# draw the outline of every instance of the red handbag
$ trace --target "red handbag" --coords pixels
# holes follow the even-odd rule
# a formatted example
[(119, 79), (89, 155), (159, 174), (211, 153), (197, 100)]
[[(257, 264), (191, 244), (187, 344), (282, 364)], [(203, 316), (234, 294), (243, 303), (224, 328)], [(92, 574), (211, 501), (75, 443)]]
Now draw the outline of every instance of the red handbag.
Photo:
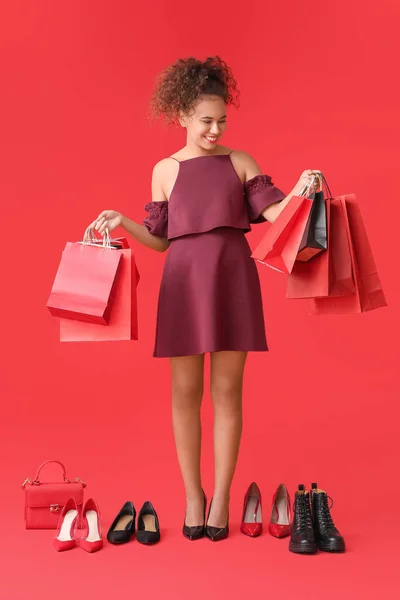
[[(33, 481), (29, 477), (22, 483), (22, 487), (25, 491), (25, 525), (26, 529), (57, 529), (60, 513), (64, 505), (70, 497), (74, 498), (78, 506), (78, 529), (80, 526), (80, 516), (83, 503), (84, 489), (87, 485), (77, 476), (73, 482), (67, 478), (65, 466), (59, 461), (48, 460), (41, 464)], [(57, 463), (63, 468), (63, 481), (57, 482), (41, 482), (39, 478), (42, 468), (49, 463)]]

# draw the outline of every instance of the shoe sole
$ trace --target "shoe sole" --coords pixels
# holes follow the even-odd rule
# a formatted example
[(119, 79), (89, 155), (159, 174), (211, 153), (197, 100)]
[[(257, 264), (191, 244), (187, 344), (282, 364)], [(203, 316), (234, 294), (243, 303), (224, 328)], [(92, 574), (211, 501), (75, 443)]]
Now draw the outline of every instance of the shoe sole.
[(214, 537), (216, 538), (211, 537), (206, 534), (205, 537), (210, 540), (210, 541), (215, 542), (221, 541), (228, 538), (228, 535), (225, 535), (221, 537)]
[(290, 542), (289, 545), (289, 551), (294, 552), (292, 553), (307, 554), (316, 554), (317, 552), (317, 546), (313, 544), (303, 545), (305, 544), (297, 545)]
[(204, 534), (197, 536), (192, 537), (188, 536), (187, 535), (183, 533), (182, 535), (187, 539), (191, 541), (193, 541), (204, 538), (205, 536), (205, 534)]
[(138, 543), (140, 543), (144, 545), (153, 545), (159, 542), (160, 541), (160, 537), (159, 539), (152, 541), (145, 541), (137, 539)]
[(246, 535), (247, 536), (253, 538), (258, 537), (261, 535), (261, 531), (260, 533), (252, 534), (245, 532), (241, 530), (240, 530), (242, 534)]
[(336, 553), (341, 553), (345, 552), (345, 545), (343, 544), (339, 544), (331, 543), (333, 544), (321, 545), (323, 544), (318, 544), (318, 549), (325, 552)]

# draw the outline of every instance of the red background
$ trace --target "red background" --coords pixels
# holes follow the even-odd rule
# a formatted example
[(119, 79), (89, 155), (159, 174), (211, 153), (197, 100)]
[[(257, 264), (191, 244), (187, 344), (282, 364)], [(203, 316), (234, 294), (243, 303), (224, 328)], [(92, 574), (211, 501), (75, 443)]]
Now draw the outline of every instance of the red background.
[[(398, 292), (396, 288), (398, 220), (399, 100), (397, 87), (399, 4), (393, 1), (279, 2), (213, 3), (104, 1), (32, 2), (15, 1), (1, 4), (0, 25), (2, 67), (0, 162), (2, 249), (1, 473), (2, 487), (2, 598), (113, 598), (123, 593), (148, 598), (243, 597), (246, 593), (301, 598), (396, 598), (397, 547), (394, 532), (398, 507), (398, 337), (399, 331)], [(165, 256), (134, 244), (141, 277), (139, 292), (140, 342), (59, 344), (57, 320), (51, 317), (45, 305), (65, 242), (80, 239), (87, 224), (103, 209), (114, 208), (141, 222), (149, 195), (153, 163), (184, 146), (183, 131), (149, 123), (146, 113), (154, 79), (159, 70), (179, 57), (194, 55), (201, 58), (218, 53), (233, 67), (241, 92), (241, 109), (230, 110), (225, 145), (249, 151), (280, 187), (289, 192), (304, 168), (319, 168), (325, 173), (334, 193), (357, 193), (389, 307), (356, 316), (309, 317), (306, 302), (285, 300), (285, 276), (260, 266), (270, 353), (249, 355), (245, 381), (243, 444), (232, 491), (230, 538), (222, 544), (187, 543), (180, 531), (184, 515), (184, 494), (176, 459), (170, 419), (169, 361), (152, 358), (158, 288)], [(52, 550), (53, 531), (24, 531), (22, 479), (34, 476), (37, 465), (49, 457), (65, 461), (69, 474), (89, 481), (87, 492), (100, 502), (105, 530), (124, 501), (130, 497), (138, 510), (145, 499), (153, 501), (161, 521), (163, 542), (150, 550), (134, 542), (118, 549), (107, 544), (101, 553), (89, 557), (78, 549), (60, 556)], [(334, 517), (348, 544), (346, 555), (301, 557), (288, 553), (287, 540), (275, 540), (267, 534), (253, 540), (239, 533), (243, 495), (253, 478), (260, 484), (264, 502), (264, 521), (268, 524), (272, 494), (282, 480), (293, 492), (297, 483), (316, 481), (335, 499)], [(204, 399), (204, 485), (209, 498), (212, 493), (212, 410), (208, 391)], [(249, 237), (252, 247), (263, 237), (264, 225), (256, 225)]]

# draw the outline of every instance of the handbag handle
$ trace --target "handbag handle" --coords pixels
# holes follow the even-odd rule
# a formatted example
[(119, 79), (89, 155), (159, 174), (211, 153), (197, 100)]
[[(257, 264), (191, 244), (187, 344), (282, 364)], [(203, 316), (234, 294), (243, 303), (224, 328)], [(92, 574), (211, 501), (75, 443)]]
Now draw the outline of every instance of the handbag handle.
[(59, 464), (62, 468), (63, 472), (63, 477), (64, 481), (70, 483), (70, 480), (67, 478), (66, 473), (66, 469), (63, 463), (59, 461), (55, 460), (47, 460), (40, 465), (37, 471), (35, 478), (33, 482), (34, 484), (38, 484), (40, 483), (39, 478), (40, 473), (45, 465), (51, 463), (55, 463)]
[[(34, 480), (32, 482), (29, 477), (21, 484), (23, 489), (27, 483), (34, 485), (40, 485), (40, 481), (39, 479), (40, 473), (44, 466), (50, 463), (55, 463), (60, 465), (62, 469), (63, 473), (63, 479), (65, 483), (71, 483), (71, 480), (68, 479), (66, 475), (66, 469), (64, 465), (61, 461), (55, 460), (47, 460), (40, 465), (38, 469)], [(76, 477), (74, 482), (81, 482), (84, 488), (87, 484), (78, 477)]]

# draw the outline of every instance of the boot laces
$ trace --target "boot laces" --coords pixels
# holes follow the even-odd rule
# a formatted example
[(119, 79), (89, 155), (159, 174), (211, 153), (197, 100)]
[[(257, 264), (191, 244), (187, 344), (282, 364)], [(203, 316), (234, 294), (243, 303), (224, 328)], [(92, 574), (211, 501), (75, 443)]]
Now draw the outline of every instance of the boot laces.
[[(334, 522), (331, 515), (330, 510), (333, 506), (333, 502), (332, 498), (325, 494), (321, 494), (320, 501), (317, 506), (317, 517), (320, 525), (320, 529), (323, 530), (336, 529)], [(328, 498), (331, 502), (331, 505), (329, 507)]]
[(293, 509), (295, 514), (296, 530), (298, 532), (305, 531), (313, 529), (312, 525), (312, 521), (310, 508), (308, 495), (302, 494), (298, 494)]

